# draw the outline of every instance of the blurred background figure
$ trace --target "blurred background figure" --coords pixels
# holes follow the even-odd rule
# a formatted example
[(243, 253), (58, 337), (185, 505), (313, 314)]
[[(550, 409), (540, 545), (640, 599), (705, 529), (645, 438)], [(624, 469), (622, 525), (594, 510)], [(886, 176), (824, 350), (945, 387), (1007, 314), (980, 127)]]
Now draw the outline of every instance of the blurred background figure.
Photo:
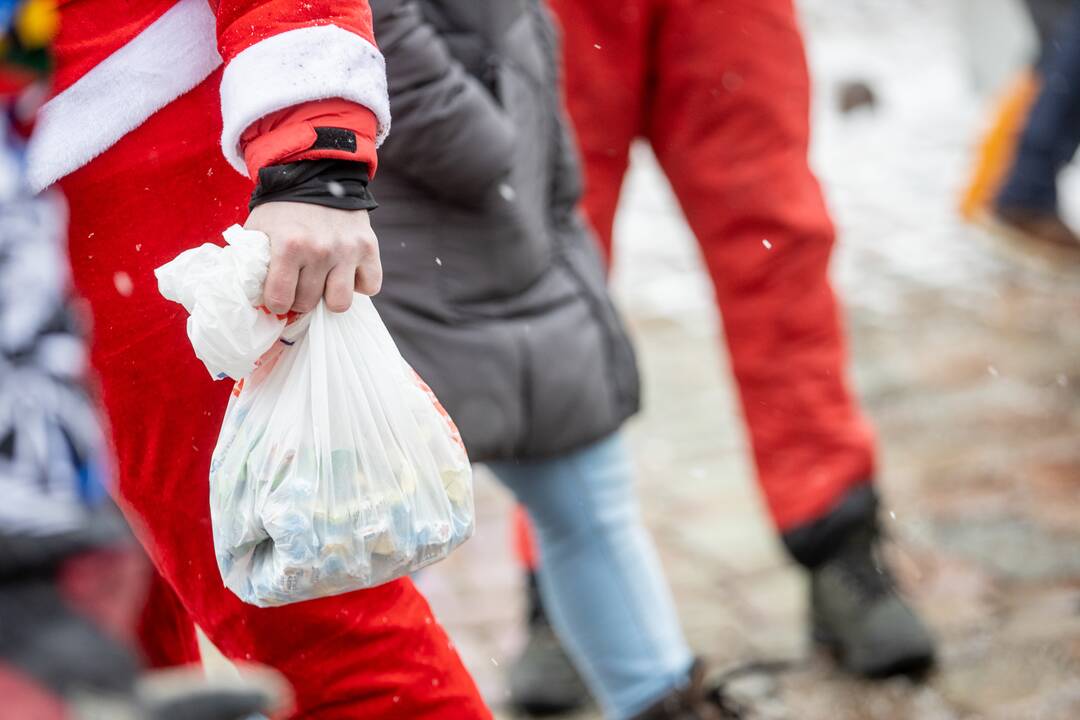
[(999, 103), (990, 128), (981, 146), (972, 178), (962, 203), (962, 213), (970, 219), (986, 223), (994, 231), (1021, 242), (1033, 251), (1056, 250), (1075, 253), (1080, 250), (1080, 238), (1061, 216), (1058, 194), (1058, 176), (1074, 157), (1080, 140), (1080, 4), (1074, 0), (1030, 0), (1027, 4), (1038, 32), (1040, 48), (1037, 63), (1019, 74)]
[(148, 564), (106, 492), (106, 445), (94, 399), (89, 391), (82, 319), (69, 289), (64, 203), (57, 193), (35, 196), (28, 190), (23, 173), (22, 135), (31, 126), (36, 103), (51, 68), (49, 45), (57, 25), (52, 2), (0, 0), (0, 517), (0, 717), (45, 720), (73, 717), (128, 718), (135, 720), (237, 720), (270, 708), (281, 699), (277, 681), (261, 674), (259, 684), (231, 681), (209, 685), (199, 671), (144, 677), (134, 648), (136, 622), (145, 599)]
[[(811, 633), (851, 672), (872, 677), (925, 669), (933, 659), (933, 642), (927, 629), (898, 593), (889, 566), (880, 556), (875, 456), (871, 431), (848, 387), (844, 333), (827, 273), (835, 234), (817, 182), (808, 165), (810, 84), (802, 42), (791, 0), (746, 3), (727, 0), (595, 0), (589, 3), (555, 0), (551, 4), (562, 21), (567, 100), (585, 160), (586, 188), (584, 207), (610, 257), (615, 215), (632, 142), (641, 136), (649, 142), (698, 241), (715, 290), (762, 491), (776, 527), (788, 551), (810, 574)], [(560, 653), (546, 630), (538, 595), (532, 596), (530, 644), (512, 671), (511, 689), (520, 705), (527, 707), (565, 691), (552, 682)], [(570, 684), (565, 690), (568, 707), (577, 704)]]
[[(458, 426), (472, 462), (484, 462), (536, 518), (538, 541), (545, 559), (536, 588), (609, 719), (616, 720), (722, 720), (733, 716), (731, 705), (694, 658), (635, 495), (635, 470), (619, 429), (638, 408), (640, 388), (635, 357), (622, 322), (611, 303), (596, 242), (580, 215), (581, 170), (561, 106), (555, 30), (541, 0), (426, 0), (371, 0), (375, 32), (387, 62), (394, 131), (381, 148), (379, 176), (373, 187), (381, 205), (373, 223), (379, 235), (385, 283), (375, 303), (404, 356), (431, 386)], [(547, 674), (539, 680), (550, 686), (561, 678)], [(561, 709), (549, 699), (542, 709)]]

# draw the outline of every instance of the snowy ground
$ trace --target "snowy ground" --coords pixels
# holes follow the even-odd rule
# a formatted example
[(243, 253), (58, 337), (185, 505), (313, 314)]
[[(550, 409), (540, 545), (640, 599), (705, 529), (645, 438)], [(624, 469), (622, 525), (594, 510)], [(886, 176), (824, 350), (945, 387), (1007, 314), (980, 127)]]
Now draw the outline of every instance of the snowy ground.
[[(801, 719), (1080, 718), (1080, 262), (1031, 258), (963, 224), (954, 212), (988, 101), (974, 90), (972, 78), (986, 76), (986, 51), (974, 69), (966, 47), (967, 21), (991, 0), (802, 0), (816, 88), (814, 159), (843, 238), (832, 270), (846, 302), (857, 385), (880, 431), (884, 491), (892, 511), (893, 553), (908, 589), (943, 639), (942, 668), (923, 686), (901, 680), (875, 685), (845, 679), (809, 650), (803, 627), (803, 580), (778, 549), (756, 494), (708, 287), (689, 234), (646, 148), (638, 148), (617, 229), (616, 293), (634, 328), (645, 376), (647, 410), (631, 424), (644, 507), (665, 561), (687, 632), (696, 648), (722, 666), (766, 658), (798, 658), (797, 669), (749, 689), (767, 705)], [(480, 529), (476, 538), (422, 579), (422, 585), (493, 705), (503, 702), (505, 666), (521, 644), (519, 575), (509, 557), (505, 492), (483, 476), (479, 484)], [(835, 108), (837, 82), (865, 78), (880, 96), (876, 110), (843, 116)], [(1066, 206), (1080, 221), (1080, 172), (1066, 177)]]

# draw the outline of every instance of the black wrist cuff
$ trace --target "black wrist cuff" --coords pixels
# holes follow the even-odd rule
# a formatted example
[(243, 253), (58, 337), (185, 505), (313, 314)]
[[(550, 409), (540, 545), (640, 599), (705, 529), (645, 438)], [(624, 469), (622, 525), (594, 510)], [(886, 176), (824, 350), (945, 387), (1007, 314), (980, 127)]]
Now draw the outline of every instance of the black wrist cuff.
[(269, 202), (299, 202), (346, 210), (373, 210), (378, 206), (368, 188), (369, 174), (367, 163), (334, 159), (320, 159), (268, 166), (258, 171), (258, 183), (249, 201), (249, 210)]

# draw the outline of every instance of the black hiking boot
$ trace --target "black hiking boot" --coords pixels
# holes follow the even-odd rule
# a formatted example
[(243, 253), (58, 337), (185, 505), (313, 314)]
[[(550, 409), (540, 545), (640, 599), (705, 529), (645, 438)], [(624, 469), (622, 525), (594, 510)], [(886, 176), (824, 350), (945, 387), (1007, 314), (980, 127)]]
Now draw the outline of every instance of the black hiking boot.
[(554, 632), (547, 618), (538, 590), (535, 575), (530, 573), (528, 589), (530, 614), (528, 639), (524, 650), (512, 664), (509, 671), (510, 702), (515, 709), (530, 715), (538, 716), (564, 714), (581, 708), (590, 702), (590, 695), (585, 685)]
[(688, 683), (683, 687), (675, 689), (640, 714), (636, 715), (632, 720), (747, 720), (749, 717), (747, 709), (729, 697), (720, 685), (708, 685), (705, 676), (705, 665), (698, 659), (692, 667)]
[(872, 520), (858, 526), (846, 535), (827, 559), (812, 569), (810, 575), (810, 602), (813, 639), (829, 650), (845, 670), (864, 677), (877, 678), (900, 674), (918, 675), (929, 669), (934, 661), (934, 640), (925, 625), (898, 593), (893, 576), (881, 557), (877, 523)]

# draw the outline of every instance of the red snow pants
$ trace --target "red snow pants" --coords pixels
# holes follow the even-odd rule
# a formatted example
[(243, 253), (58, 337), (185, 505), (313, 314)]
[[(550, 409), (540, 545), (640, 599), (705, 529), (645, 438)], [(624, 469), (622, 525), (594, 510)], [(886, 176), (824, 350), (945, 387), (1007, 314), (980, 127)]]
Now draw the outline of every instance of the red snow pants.
[(154, 662), (195, 660), (191, 620), (230, 658), (264, 663), (280, 670), (294, 685), (298, 718), (325, 720), (396, 718), (408, 720), (468, 720), (491, 717), (449, 640), (410, 581), (405, 579), (368, 590), (266, 610), (241, 603), (221, 582), (213, 551), (208, 502), (208, 466), (230, 389), (226, 382), (213, 382), (186, 339), (184, 308), (159, 296), (152, 270), (185, 249), (206, 242), (219, 242), (222, 229), (244, 220), (251, 183), (226, 164), (218, 146), (221, 130), (217, 73), (152, 117), (95, 160), (62, 182), (71, 210), (70, 249), (76, 287), (89, 302), (95, 324), (92, 351), (115, 444), (119, 501), (168, 587), (156, 587), (143, 626)]
[(631, 142), (641, 136), (651, 145), (698, 240), (714, 287), (763, 494), (778, 529), (783, 533), (813, 521), (829, 511), (848, 490), (871, 479), (874, 461), (873, 436), (846, 383), (846, 350), (837, 304), (826, 273), (835, 235), (818, 184), (808, 166), (809, 80), (803, 45), (791, 0), (550, 0), (563, 27), (565, 87), (569, 111), (580, 142), (586, 175), (585, 209), (606, 250), (610, 253), (613, 221)]

